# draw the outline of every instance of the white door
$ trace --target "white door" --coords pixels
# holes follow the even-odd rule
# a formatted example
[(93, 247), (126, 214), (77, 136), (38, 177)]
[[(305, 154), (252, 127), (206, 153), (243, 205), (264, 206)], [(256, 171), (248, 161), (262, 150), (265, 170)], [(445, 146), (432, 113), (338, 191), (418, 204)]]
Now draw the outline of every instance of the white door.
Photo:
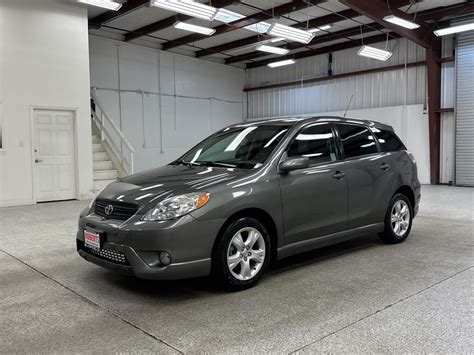
[(74, 117), (72, 111), (62, 111), (34, 110), (34, 148), (36, 201), (40, 202), (72, 199), (76, 198), (74, 138)]

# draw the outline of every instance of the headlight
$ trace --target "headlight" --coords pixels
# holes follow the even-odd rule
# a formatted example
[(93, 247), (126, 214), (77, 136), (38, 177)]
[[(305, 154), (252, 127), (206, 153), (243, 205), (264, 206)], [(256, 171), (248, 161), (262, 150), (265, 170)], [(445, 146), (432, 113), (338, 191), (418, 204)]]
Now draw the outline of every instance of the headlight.
[(146, 221), (158, 221), (169, 220), (177, 218), (193, 211), (205, 205), (209, 199), (209, 193), (192, 193), (171, 197), (166, 199), (161, 202), (155, 207), (147, 212), (143, 219)]

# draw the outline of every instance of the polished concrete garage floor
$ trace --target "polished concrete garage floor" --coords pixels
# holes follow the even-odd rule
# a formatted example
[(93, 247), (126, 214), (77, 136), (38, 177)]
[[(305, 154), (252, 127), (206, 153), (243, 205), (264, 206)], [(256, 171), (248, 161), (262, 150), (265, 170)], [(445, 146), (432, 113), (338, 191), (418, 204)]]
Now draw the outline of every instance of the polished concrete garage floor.
[(0, 352), (110, 352), (149, 351), (166, 353), (183, 352), (394, 352), (474, 352), (474, 281), (474, 189), (434, 186), (424, 186), (420, 213), (415, 221), (410, 238), (404, 244), (392, 246), (383, 244), (373, 235), (278, 262), (256, 288), (238, 293), (227, 293), (217, 290), (207, 278), (173, 282), (144, 281), (117, 275), (82, 260), (75, 252), (76, 219), (79, 212), (88, 202), (66, 202), (0, 209)]

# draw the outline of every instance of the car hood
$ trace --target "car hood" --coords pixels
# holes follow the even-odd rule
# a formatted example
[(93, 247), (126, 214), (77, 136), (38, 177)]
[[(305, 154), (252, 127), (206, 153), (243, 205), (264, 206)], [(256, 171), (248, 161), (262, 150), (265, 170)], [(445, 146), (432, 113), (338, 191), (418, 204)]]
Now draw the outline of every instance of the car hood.
[(120, 179), (109, 185), (99, 194), (98, 198), (101, 198), (134, 203), (151, 208), (159, 202), (171, 196), (194, 192), (207, 192), (218, 184), (229, 183), (234, 180), (239, 179), (251, 174), (254, 170), (234, 169), (215, 167), (187, 166), (179, 165), (169, 165)]

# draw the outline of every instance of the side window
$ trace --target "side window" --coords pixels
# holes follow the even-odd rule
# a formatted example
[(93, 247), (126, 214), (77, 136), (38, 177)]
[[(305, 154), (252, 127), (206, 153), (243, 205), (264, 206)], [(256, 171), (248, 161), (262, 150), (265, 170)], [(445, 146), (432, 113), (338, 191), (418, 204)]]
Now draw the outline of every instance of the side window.
[(378, 141), (380, 146), (384, 152), (390, 152), (403, 150), (407, 149), (395, 133), (391, 131), (378, 129), (376, 128), (371, 128)]
[(355, 157), (364, 155), (369, 154), (377, 153), (377, 148), (374, 136), (372, 135), (366, 127), (353, 125), (338, 124), (337, 127), (339, 134), (341, 140), (343, 145), (345, 156), (347, 158)]
[(329, 124), (316, 124), (302, 129), (293, 140), (288, 149), (288, 156), (304, 156), (309, 158), (310, 164), (314, 164), (337, 161), (335, 145), (335, 138), (333, 132)]

